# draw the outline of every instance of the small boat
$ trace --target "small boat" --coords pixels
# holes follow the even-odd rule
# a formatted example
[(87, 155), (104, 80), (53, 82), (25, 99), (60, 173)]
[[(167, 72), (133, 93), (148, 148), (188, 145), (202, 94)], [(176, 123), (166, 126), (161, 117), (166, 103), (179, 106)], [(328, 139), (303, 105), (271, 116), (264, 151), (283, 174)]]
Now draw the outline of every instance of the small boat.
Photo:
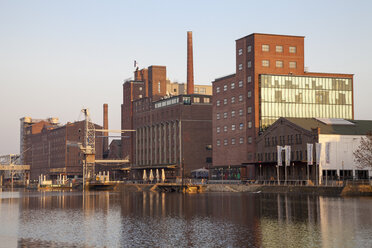
[(115, 189), (115, 188), (117, 184), (113, 182), (102, 182), (96, 181), (98, 182), (90, 182), (90, 183), (86, 185), (87, 189), (92, 190), (111, 190)]

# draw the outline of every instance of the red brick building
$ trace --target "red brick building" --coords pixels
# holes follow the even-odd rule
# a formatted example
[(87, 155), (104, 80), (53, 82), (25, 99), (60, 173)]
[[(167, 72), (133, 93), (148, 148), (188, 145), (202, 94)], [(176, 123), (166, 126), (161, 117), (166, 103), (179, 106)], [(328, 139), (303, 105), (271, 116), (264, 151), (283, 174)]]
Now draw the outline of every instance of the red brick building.
[(242, 177), (254, 177), (254, 168), (256, 148), (256, 139), (260, 133), (273, 123), (280, 117), (310, 118), (309, 117), (354, 119), (353, 102), (353, 75), (349, 74), (319, 73), (306, 72), (304, 65), (304, 36), (275, 35), (255, 33), (236, 40), (236, 73), (231, 75), (215, 79), (213, 83), (213, 165), (222, 167), (233, 166), (242, 168)]
[[(169, 82), (166, 77), (166, 66), (151, 66), (146, 69), (138, 70), (134, 71), (134, 80), (123, 83), (122, 129), (127, 130), (136, 130), (136, 132), (130, 132), (124, 133), (122, 140), (122, 154), (123, 158), (128, 158), (133, 169), (141, 170), (144, 168), (172, 168), (172, 170), (167, 170), (167, 177), (179, 175), (180, 164), (183, 160), (185, 167), (185, 173), (189, 173), (193, 169), (205, 167), (211, 164), (211, 149), (206, 150), (206, 146), (211, 146), (212, 112), (211, 96), (200, 94), (184, 95), (174, 96), (176, 92), (167, 92), (167, 85)], [(194, 128), (199, 126), (199, 130)]]
[(180, 95), (153, 102), (148, 98), (141, 99), (134, 101), (133, 116), (134, 124), (133, 126), (136, 131), (135, 139), (134, 166), (131, 170), (139, 170), (137, 178), (142, 175), (143, 169), (166, 169), (167, 178), (172, 177), (179, 176), (181, 172), (180, 169), (183, 165), (185, 175), (189, 176), (191, 171), (195, 169), (208, 168), (211, 163), (212, 154), (211, 147), (212, 111), (211, 96), (205, 95), (193, 94), (191, 95)]
[[(24, 162), (30, 166), (31, 174), (31, 179), (37, 179), (40, 174), (47, 175), (48, 178), (55, 179), (59, 174), (63, 174), (70, 178), (77, 176), (78, 177), (82, 177), (82, 155), (78, 147), (70, 146), (67, 144), (70, 143), (83, 142), (85, 129), (84, 121), (69, 123), (63, 126), (56, 125), (43, 121), (41, 121), (28, 127), (34, 131), (27, 134), (26, 140), (27, 140), (29, 154), (25, 158)], [(96, 159), (102, 159), (103, 143), (102, 139), (96, 139), (95, 147), (96, 153), (95, 155)], [(94, 125), (98, 129), (102, 129), (102, 126)], [(97, 133), (97, 136), (103, 134)]]

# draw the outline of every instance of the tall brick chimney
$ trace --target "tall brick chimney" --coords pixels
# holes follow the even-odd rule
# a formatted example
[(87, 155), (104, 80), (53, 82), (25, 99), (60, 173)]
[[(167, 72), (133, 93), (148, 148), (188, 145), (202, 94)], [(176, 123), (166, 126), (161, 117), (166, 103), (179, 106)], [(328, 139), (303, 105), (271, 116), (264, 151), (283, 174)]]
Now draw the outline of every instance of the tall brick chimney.
[[(104, 103), (106, 104), (103, 104), (103, 129), (108, 129), (108, 104)], [(108, 132), (104, 132), (103, 135), (104, 136), (106, 136), (103, 139), (103, 154), (107, 153), (108, 149), (108, 143), (109, 141), (108, 136)]]
[(193, 50), (192, 37), (192, 33), (193, 32), (189, 31), (187, 33), (187, 94), (193, 94), (194, 92), (194, 84), (193, 65)]

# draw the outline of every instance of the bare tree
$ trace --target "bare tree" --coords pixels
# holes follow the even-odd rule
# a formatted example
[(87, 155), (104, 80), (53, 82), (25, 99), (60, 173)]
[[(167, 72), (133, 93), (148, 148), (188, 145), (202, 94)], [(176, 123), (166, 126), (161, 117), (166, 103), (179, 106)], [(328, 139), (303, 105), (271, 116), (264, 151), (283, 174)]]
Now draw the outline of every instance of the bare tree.
[(355, 163), (356, 161), (358, 165), (357, 167), (360, 168), (364, 168), (368, 167), (372, 168), (372, 133), (368, 133), (365, 139), (363, 136), (361, 139), (361, 141), (357, 149), (357, 150), (353, 151)]

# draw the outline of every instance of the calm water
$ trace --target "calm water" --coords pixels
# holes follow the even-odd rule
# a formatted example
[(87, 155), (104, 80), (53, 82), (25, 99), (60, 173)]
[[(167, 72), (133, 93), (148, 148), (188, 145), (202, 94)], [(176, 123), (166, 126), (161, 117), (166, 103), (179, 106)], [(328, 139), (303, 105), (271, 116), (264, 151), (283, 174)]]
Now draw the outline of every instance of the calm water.
[(269, 195), (248, 193), (214, 193), (192, 194), (138, 192), (27, 192), (19, 191), (13, 192), (1, 191), (0, 196), (0, 247), (372, 247), (372, 198), (337, 198), (310, 196)]

